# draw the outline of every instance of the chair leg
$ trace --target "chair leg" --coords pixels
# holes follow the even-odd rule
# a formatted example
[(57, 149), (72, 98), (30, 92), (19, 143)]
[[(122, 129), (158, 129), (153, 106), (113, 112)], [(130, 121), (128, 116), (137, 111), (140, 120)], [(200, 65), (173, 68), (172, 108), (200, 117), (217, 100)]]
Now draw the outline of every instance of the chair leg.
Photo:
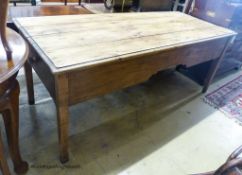
[(18, 82), (15, 79), (15, 86), (10, 95), (8, 101), (9, 99), (9, 105), (8, 103), (9, 109), (3, 112), (3, 117), (5, 125), (7, 136), (8, 144), (10, 152), (10, 155), (13, 161), (14, 167), (14, 169), (17, 174), (21, 174), (26, 172), (28, 169), (28, 164), (22, 160), (19, 149), (19, 93), (20, 91)]
[(1, 136), (1, 133), (0, 136), (0, 167), (2, 171), (3, 175), (10, 175), (10, 173), (7, 162), (5, 158), (3, 144)]

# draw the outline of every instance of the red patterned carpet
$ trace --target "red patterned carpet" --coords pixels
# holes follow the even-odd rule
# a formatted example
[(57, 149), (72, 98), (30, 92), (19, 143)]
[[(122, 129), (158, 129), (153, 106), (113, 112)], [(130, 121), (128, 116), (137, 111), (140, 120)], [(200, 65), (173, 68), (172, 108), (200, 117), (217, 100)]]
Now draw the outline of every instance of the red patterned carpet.
[(236, 119), (238, 121), (242, 124), (242, 75), (240, 75), (240, 76), (224, 85), (218, 89), (206, 95), (204, 99), (207, 103), (218, 109), (227, 115), (228, 117)]

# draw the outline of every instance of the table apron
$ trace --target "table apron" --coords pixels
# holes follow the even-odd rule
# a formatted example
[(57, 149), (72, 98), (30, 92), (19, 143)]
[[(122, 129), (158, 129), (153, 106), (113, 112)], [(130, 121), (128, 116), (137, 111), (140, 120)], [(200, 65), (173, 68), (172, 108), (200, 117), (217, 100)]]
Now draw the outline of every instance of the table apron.
[(159, 71), (173, 67), (177, 65), (184, 65), (188, 67), (204, 62), (214, 59), (219, 58), (229, 38), (223, 38), (196, 44), (193, 44), (188, 46), (175, 48), (165, 51), (148, 55), (145, 55), (124, 60), (120, 60), (108, 63), (90, 67), (90, 68), (68, 72), (69, 94), (69, 104), (72, 105), (89, 99), (98, 96), (102, 95), (143, 82), (147, 80), (153, 75)]
[(51, 71), (51, 70), (48, 65), (48, 64), (44, 62), (40, 55), (36, 52), (34, 48), (30, 45), (31, 51), (30, 58), (29, 56), (29, 61), (31, 65), (37, 74), (40, 79), (41, 80), (48, 91), (50, 95), (54, 100), (56, 99), (55, 88), (56, 88), (55, 81), (55, 76)]

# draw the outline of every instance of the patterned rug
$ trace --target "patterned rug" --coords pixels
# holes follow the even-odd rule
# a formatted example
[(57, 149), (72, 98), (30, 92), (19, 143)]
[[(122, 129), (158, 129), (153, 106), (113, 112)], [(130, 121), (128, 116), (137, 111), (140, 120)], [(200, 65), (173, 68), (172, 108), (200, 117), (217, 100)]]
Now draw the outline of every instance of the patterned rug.
[(223, 86), (216, 90), (206, 95), (204, 99), (207, 103), (220, 110), (221, 111), (230, 118), (234, 118), (235, 119), (241, 124), (242, 124), (242, 75), (239, 76), (239, 77), (229, 82)]

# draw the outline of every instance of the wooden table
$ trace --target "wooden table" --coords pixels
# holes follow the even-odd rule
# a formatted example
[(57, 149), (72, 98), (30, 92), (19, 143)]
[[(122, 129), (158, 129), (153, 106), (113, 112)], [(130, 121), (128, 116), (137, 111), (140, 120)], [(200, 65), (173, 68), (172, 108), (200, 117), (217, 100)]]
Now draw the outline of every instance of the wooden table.
[(50, 16), (65, 15), (84, 14), (89, 14), (93, 13), (89, 11), (81, 6), (76, 6), (72, 5), (68, 6), (56, 5), (43, 5), (41, 6), (11, 6), (9, 7), (9, 11), (8, 22), (12, 23), (12, 18), (19, 17), (26, 17), (45, 16)]
[(215, 73), (227, 47), (236, 34), (232, 30), (225, 29), (178, 12), (153, 12), (151, 13), (134, 13), (87, 15), (57, 16), (49, 17), (25, 18), (20, 18), (14, 19), (14, 22), (19, 29), (22, 35), (30, 45), (32, 56), (29, 61), (48, 90), (56, 105), (57, 114), (60, 151), (60, 159), (62, 163), (68, 161), (68, 128), (69, 120), (68, 107), (94, 97), (98, 96), (143, 82), (159, 71), (178, 65), (183, 65), (190, 66), (214, 59), (214, 63), (209, 71), (203, 91), (206, 91)]

